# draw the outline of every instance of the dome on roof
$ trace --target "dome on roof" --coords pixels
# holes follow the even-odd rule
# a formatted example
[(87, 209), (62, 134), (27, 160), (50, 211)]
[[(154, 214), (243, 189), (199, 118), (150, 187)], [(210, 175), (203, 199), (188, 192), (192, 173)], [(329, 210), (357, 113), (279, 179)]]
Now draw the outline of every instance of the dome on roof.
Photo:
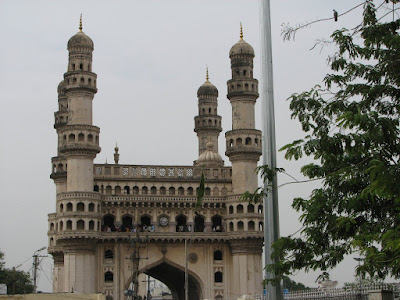
[(197, 92), (197, 94), (198, 96), (203, 95), (213, 95), (218, 97), (218, 91), (216, 87), (210, 82), (207, 80), (205, 83), (200, 86)]
[(93, 51), (94, 45), (94, 44), (91, 38), (81, 31), (80, 31), (77, 33), (69, 39), (67, 48), (69, 49), (72, 47), (82, 47), (91, 48)]
[(246, 54), (250, 55), (255, 56), (255, 53), (253, 47), (242, 39), (240, 39), (239, 42), (238, 42), (234, 45), (232, 47), (229, 54), (230, 56), (231, 57), (235, 55)]
[(206, 146), (207, 150), (205, 151), (201, 154), (196, 162), (196, 165), (201, 165), (199, 166), (206, 165), (217, 165), (222, 166), (225, 164), (224, 163), (221, 156), (217, 153), (212, 151), (213, 147), (213, 143), (212, 142), (208, 142)]

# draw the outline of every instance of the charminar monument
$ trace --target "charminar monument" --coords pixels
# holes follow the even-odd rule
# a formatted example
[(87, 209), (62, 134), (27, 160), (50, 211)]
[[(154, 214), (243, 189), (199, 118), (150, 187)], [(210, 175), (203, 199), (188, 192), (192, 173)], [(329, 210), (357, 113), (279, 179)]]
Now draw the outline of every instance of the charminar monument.
[[(212, 299), (234, 299), (244, 295), (262, 294), (262, 267), (263, 221), (262, 205), (254, 205), (241, 202), (238, 198), (246, 191), (254, 191), (259, 184), (255, 171), (261, 152), (261, 132), (255, 128), (255, 104), (258, 97), (258, 81), (253, 78), (254, 49), (244, 41), (241, 30), (240, 40), (232, 46), (229, 55), (233, 77), (227, 81), (228, 98), (232, 106), (232, 129), (225, 132), (226, 146), (225, 154), (233, 166), (225, 166), (218, 148), (218, 140), (221, 130), (221, 117), (218, 113), (218, 89), (210, 82), (207, 71), (206, 82), (198, 88), (198, 115), (194, 117), (194, 130), (198, 138), (198, 155), (193, 155), (195, 163), (182, 166), (170, 165), (139, 165), (119, 164), (119, 149), (115, 146), (114, 163), (97, 164), (93, 161), (100, 150), (100, 128), (92, 124), (92, 105), (97, 89), (95, 67), (92, 60), (94, 44), (90, 37), (83, 32), (81, 21), (78, 33), (68, 40), (68, 69), (58, 87), (58, 110), (54, 115), (58, 141), (57, 154), (51, 159), (52, 169), (51, 177), (56, 185), (56, 212), (49, 214), (48, 251), (54, 257), (53, 292), (104, 293), (109, 300), (126, 299), (124, 291), (130, 289), (143, 296), (147, 292), (146, 274), (164, 283), (170, 290), (174, 300), (184, 300), (185, 272), (187, 262), (187, 269), (190, 300)], [(196, 195), (203, 170), (205, 179), (205, 195), (201, 208), (195, 211)]]

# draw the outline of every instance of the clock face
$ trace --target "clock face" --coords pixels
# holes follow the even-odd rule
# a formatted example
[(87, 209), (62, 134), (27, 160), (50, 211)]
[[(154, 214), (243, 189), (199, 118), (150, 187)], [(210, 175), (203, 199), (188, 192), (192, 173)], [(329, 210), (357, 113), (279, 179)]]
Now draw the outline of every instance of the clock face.
[(168, 218), (164, 216), (160, 218), (159, 221), (159, 222), (161, 226), (165, 226), (168, 225)]

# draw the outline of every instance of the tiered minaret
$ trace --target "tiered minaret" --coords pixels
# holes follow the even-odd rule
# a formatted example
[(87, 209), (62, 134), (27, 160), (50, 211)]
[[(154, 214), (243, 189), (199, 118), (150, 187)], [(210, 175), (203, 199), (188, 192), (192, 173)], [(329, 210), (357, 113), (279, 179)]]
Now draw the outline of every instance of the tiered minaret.
[(246, 295), (260, 294), (262, 290), (262, 257), (263, 235), (258, 225), (262, 223), (262, 215), (255, 213), (253, 205), (244, 205), (239, 197), (246, 191), (254, 192), (258, 185), (258, 178), (255, 171), (261, 152), (261, 132), (255, 129), (255, 117), (254, 108), (258, 93), (258, 81), (253, 78), (253, 65), (254, 51), (252, 47), (243, 40), (243, 33), (241, 28), (240, 40), (231, 48), (230, 52), (232, 79), (228, 81), (228, 97), (232, 106), (232, 130), (225, 133), (227, 146), (226, 154), (232, 163), (232, 195), (227, 197), (229, 208), (226, 220), (229, 224), (228, 233), (230, 237), (229, 243), (232, 255), (232, 266), (231, 273), (241, 275), (231, 277), (231, 294)]
[(57, 187), (57, 205), (56, 213), (49, 216), (50, 227), (49, 236), (49, 252), (53, 254), (55, 260), (54, 275), (55, 292), (69, 292), (73, 290), (80, 293), (90, 293), (97, 292), (95, 246), (100, 230), (100, 209), (101, 205), (100, 194), (93, 192), (93, 160), (100, 151), (99, 142), (99, 128), (92, 125), (92, 101), (97, 90), (96, 85), (96, 74), (92, 72), (92, 60), (93, 42), (87, 35), (82, 32), (82, 19), (81, 19), (78, 33), (73, 36), (68, 42), (69, 59), (68, 64), (68, 70), (64, 75), (64, 80), (60, 83), (58, 91), (59, 97), (59, 111), (55, 113), (55, 126), (58, 136), (58, 156), (52, 159), (53, 171), (51, 176), (54, 180)]
[(231, 48), (230, 53), (232, 75), (232, 79), (227, 82), (228, 88), (228, 97), (232, 106), (232, 130), (225, 133), (226, 141), (226, 154), (229, 158), (232, 164), (232, 178), (233, 194), (241, 194), (246, 191), (254, 191), (258, 185), (257, 175), (255, 171), (261, 152), (261, 131), (255, 129), (255, 117), (254, 108), (258, 95), (258, 80), (253, 78), (253, 65), (254, 51), (251, 45), (250, 45), (243, 40), (243, 32), (241, 27), (240, 41)]
[(195, 128), (194, 130), (197, 134), (199, 142), (199, 156), (207, 150), (207, 143), (211, 142), (213, 146), (212, 149), (213, 152), (218, 154), (218, 139), (219, 135), (222, 130), (221, 125), (221, 116), (217, 115), (218, 100), (217, 102), (218, 92), (217, 88), (209, 81), (208, 67), (206, 73), (206, 79), (205, 83), (200, 86), (197, 92), (198, 100), (198, 107), (199, 111), (198, 116), (195, 117)]

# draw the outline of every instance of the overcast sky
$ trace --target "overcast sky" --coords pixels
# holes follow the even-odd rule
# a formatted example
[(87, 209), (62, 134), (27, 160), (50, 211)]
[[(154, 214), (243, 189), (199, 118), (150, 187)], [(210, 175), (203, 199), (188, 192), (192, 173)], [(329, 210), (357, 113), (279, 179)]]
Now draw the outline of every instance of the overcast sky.
[[(120, 149), (120, 164), (165, 164), (191, 165), (198, 156), (197, 138), (194, 132), (194, 117), (197, 113), (197, 89), (205, 80), (205, 69), (208, 64), (211, 82), (220, 90), (218, 113), (222, 116), (223, 131), (219, 140), (219, 152), (227, 165), (231, 165), (225, 153), (224, 132), (231, 129), (231, 106), (226, 97), (226, 81), (230, 79), (229, 49), (239, 40), (240, 21), (244, 29), (244, 39), (255, 48), (255, 77), (260, 80), (260, 49), (259, 0), (176, 0), (62, 1), (0, 0), (0, 35), (2, 39), (0, 50), (0, 100), (2, 105), (0, 123), (0, 177), (1, 191), (0, 250), (6, 253), (7, 267), (15, 266), (27, 260), (20, 269), (30, 271), (32, 263), (30, 258), (37, 249), (47, 245), (47, 214), (55, 212), (55, 186), (49, 177), (51, 170), (51, 157), (56, 155), (57, 137), (54, 127), (54, 113), (57, 109), (57, 87), (67, 69), (68, 52), (66, 48), (68, 39), (78, 31), (79, 15), (83, 13), (83, 31), (94, 40), (93, 70), (98, 76), (97, 85), (98, 91), (93, 103), (93, 124), (101, 128), (100, 143), (102, 150), (94, 162), (113, 162), (113, 149), (117, 141)], [(326, 57), (335, 49), (327, 47), (310, 50), (318, 38), (327, 38), (336, 29), (357, 24), (361, 19), (361, 7), (335, 21), (318, 23), (298, 32), (295, 41), (284, 42), (280, 34), (283, 22), (294, 25), (332, 16), (333, 8), (342, 13), (363, 0), (271, 0), (276, 123), (278, 148), (302, 136), (299, 124), (291, 119), (287, 99), (292, 93), (304, 91), (321, 82), (327, 71)], [(281, 235), (287, 235), (298, 230), (297, 214), (290, 207), (292, 198), (307, 195), (312, 187), (306, 185), (284, 186), (279, 190)], [(332, 273), (332, 278), (340, 283), (353, 280), (355, 262), (349, 258)], [(51, 259), (43, 259), (39, 289), (50, 292)], [(288, 173), (300, 178), (298, 170), (302, 164), (284, 161), (280, 152), (277, 167), (284, 167)], [(293, 279), (315, 287), (315, 280), (319, 273), (304, 274), (300, 272)], [(256, 108), (257, 128), (261, 129), (260, 98)], [(290, 181), (289, 177), (279, 177), (279, 184)]]

